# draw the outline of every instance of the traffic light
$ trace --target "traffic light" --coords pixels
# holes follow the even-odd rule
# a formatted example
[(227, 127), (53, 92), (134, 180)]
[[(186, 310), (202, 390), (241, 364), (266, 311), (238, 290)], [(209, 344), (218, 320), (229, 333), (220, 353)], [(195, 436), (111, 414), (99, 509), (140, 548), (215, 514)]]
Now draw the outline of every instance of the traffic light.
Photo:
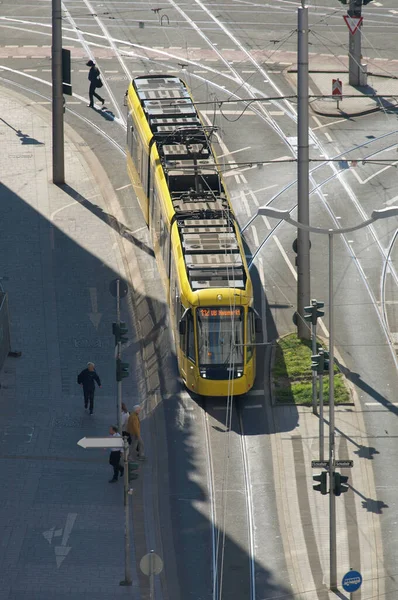
[(118, 382), (125, 378), (129, 376), (129, 363), (123, 362), (122, 362), (120, 358), (116, 358), (116, 379)]
[(113, 323), (112, 326), (112, 330), (113, 334), (115, 337), (115, 344), (116, 346), (119, 342), (123, 344), (127, 342), (129, 338), (125, 337), (128, 332), (128, 330), (125, 322), (121, 322), (117, 323)]
[(311, 356), (311, 361), (312, 359), (311, 366), (312, 370), (317, 372), (319, 374), (323, 374), (324, 368), (324, 356), (323, 352), (319, 352), (319, 354)]
[(318, 374), (323, 375), (329, 368), (329, 352), (322, 349), (324, 348), (319, 348), (319, 354), (310, 356), (312, 361), (311, 366), (312, 370), (317, 372)]
[(305, 314), (304, 315), (304, 320), (309, 321), (313, 324), (311, 325), (316, 325), (318, 318), (324, 316), (324, 311), (318, 310), (324, 307), (324, 303), (318, 302), (315, 300), (311, 300), (311, 306), (304, 307)]
[(316, 485), (313, 485), (313, 489), (317, 491), (320, 491), (322, 495), (326, 495), (328, 493), (327, 490), (327, 471), (324, 471), (319, 474), (313, 476), (313, 480), (316, 482), (320, 482)]
[(342, 475), (338, 472), (334, 472), (333, 475), (333, 491), (336, 496), (340, 496), (343, 493), (347, 492), (349, 488), (347, 484), (348, 480), (348, 476), (344, 476)]
[(139, 475), (139, 474), (135, 472), (139, 469), (139, 465), (138, 463), (130, 462), (128, 464), (128, 475), (129, 483), (130, 481), (138, 479)]

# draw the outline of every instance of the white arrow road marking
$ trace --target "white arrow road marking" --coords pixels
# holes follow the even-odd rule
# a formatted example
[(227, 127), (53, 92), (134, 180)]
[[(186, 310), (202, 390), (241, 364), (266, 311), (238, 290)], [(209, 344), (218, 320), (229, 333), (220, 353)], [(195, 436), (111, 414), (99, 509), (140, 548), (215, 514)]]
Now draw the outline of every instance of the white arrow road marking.
[(89, 317), (93, 325), (97, 330), (102, 316), (102, 314), (98, 312), (98, 307), (97, 292), (96, 288), (89, 288), (90, 300), (92, 311), (93, 312), (89, 313)]
[(54, 547), (54, 549), (56, 560), (57, 568), (59, 568), (66, 557), (69, 553), (71, 549), (67, 544), (77, 517), (77, 513), (68, 513), (64, 529), (57, 529), (56, 531), (54, 526), (49, 530), (43, 532), (43, 535), (50, 545), (51, 545), (54, 537), (62, 537), (61, 544)]

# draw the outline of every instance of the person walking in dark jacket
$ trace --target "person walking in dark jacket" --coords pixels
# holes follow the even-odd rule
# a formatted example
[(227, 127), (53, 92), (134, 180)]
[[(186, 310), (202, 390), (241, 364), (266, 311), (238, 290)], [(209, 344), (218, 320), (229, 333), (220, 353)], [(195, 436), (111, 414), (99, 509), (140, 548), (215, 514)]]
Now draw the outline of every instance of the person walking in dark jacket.
[(100, 379), (95, 370), (95, 366), (93, 362), (88, 362), (86, 369), (82, 370), (77, 379), (77, 383), (83, 387), (84, 397), (84, 405), (87, 410), (89, 402), (89, 407), (90, 415), (94, 414), (93, 413), (94, 401), (95, 381), (99, 387), (101, 387), (101, 383)]
[(88, 107), (94, 108), (94, 96), (103, 103), (101, 104), (104, 105), (105, 100), (94, 91), (98, 88), (102, 87), (102, 83), (100, 79), (100, 72), (94, 61), (90, 60), (85, 65), (90, 67), (88, 78), (89, 82), (90, 80), (89, 93), (89, 103)]

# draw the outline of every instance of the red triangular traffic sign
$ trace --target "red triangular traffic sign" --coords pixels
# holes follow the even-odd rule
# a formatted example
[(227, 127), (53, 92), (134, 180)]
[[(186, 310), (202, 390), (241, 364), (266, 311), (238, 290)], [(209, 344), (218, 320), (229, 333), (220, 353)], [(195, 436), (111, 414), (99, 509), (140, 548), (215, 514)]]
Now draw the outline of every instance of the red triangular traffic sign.
[(343, 17), (352, 35), (353, 34), (354, 35), (359, 27), (361, 26), (363, 19), (363, 17), (353, 17), (348, 15), (344, 15)]

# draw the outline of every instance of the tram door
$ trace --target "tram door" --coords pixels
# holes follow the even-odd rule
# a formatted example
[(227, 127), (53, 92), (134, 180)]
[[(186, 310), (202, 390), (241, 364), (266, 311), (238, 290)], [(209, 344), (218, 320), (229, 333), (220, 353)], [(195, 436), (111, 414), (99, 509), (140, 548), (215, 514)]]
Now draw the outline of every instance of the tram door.
[(194, 320), (191, 310), (186, 312), (180, 324), (180, 342), (183, 358), (181, 368), (181, 375), (185, 380), (187, 388), (195, 392), (197, 391), (197, 370), (195, 350), (195, 343)]

